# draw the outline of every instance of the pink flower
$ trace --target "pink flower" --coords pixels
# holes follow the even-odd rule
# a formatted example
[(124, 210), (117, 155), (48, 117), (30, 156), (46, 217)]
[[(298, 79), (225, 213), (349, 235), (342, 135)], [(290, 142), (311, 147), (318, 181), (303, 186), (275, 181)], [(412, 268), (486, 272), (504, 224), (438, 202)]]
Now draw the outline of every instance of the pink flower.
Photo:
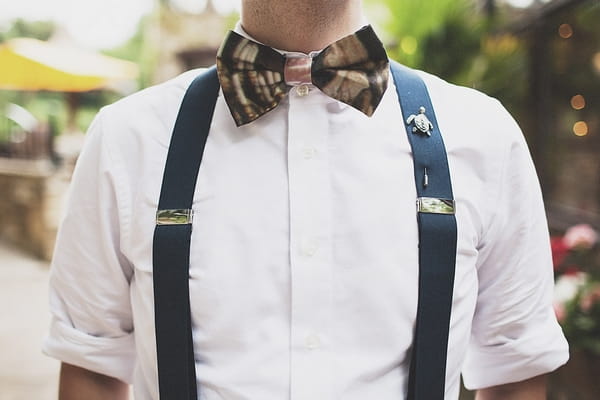
[(564, 268), (563, 270), (563, 274), (569, 276), (576, 276), (579, 272), (580, 274), (581, 270), (578, 266), (574, 265), (569, 265), (569, 266)]
[(600, 285), (596, 285), (582, 296), (579, 304), (581, 308), (584, 312), (589, 312), (593, 305), (600, 300)]
[(551, 237), (551, 244), (552, 256), (554, 268), (556, 271), (560, 267), (564, 260), (569, 250), (565, 244), (562, 237)]
[(579, 307), (585, 312), (589, 312), (589, 311), (592, 307), (594, 303), (592, 296), (588, 295), (584, 295), (580, 300)]
[(558, 323), (563, 322), (566, 316), (566, 312), (565, 308), (563, 304), (556, 303), (552, 306), (554, 306), (554, 310)]
[(565, 246), (569, 249), (579, 248), (584, 249), (589, 249), (593, 247), (598, 240), (598, 234), (590, 225), (586, 224), (579, 224), (574, 226), (573, 226), (567, 230), (563, 238), (563, 242)]

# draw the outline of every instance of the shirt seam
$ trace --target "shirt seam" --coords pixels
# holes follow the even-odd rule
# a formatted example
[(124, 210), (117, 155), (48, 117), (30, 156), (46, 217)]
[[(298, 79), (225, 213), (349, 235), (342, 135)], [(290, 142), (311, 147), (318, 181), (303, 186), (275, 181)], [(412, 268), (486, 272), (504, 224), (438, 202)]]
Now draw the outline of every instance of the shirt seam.
[[(502, 197), (505, 193), (505, 179), (507, 175), (507, 167), (508, 161), (511, 151), (511, 146), (507, 145), (504, 151), (501, 164), (498, 175), (498, 185), (495, 185), (497, 190), (493, 193), (497, 194), (491, 197), (491, 201), (485, 202), (488, 204), (494, 204), (502, 201)], [(486, 243), (487, 239), (498, 223), (498, 216), (500, 213), (499, 207), (493, 207), (488, 222), (482, 226), (483, 229), (477, 249), (481, 251), (482, 244)], [(496, 105), (500, 105), (499, 100), (494, 99)]]
[(121, 165), (121, 160), (117, 158), (113, 155), (117, 153), (106, 136), (105, 130), (104, 117), (107, 108), (103, 108), (98, 115), (98, 128), (102, 138), (102, 142), (106, 148), (105, 154), (110, 162), (107, 169), (111, 176), (114, 180), (115, 184), (116, 209), (118, 214), (120, 236), (119, 241), (119, 253), (129, 261), (123, 250), (125, 243), (130, 243), (131, 233), (131, 220), (130, 216), (132, 211), (128, 201), (124, 201), (127, 196), (126, 187), (119, 173), (113, 169)]

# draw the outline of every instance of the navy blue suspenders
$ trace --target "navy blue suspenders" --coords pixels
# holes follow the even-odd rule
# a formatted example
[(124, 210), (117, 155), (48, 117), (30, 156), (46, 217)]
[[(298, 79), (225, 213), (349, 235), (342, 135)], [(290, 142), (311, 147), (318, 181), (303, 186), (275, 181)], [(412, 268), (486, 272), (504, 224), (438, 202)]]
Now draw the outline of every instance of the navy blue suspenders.
[(200, 165), (214, 110), (219, 89), (219, 84), (215, 68), (213, 67), (195, 79), (187, 90), (176, 121), (167, 157), (158, 208), (153, 246), (153, 271), (156, 339), (159, 376), (159, 391), (161, 400), (197, 400), (195, 365), (191, 324), (189, 292), (189, 260), (192, 225), (192, 202)]
[[(192, 208), (193, 195), (200, 165), (213, 114), (219, 87), (216, 70), (213, 66), (195, 79), (185, 94), (174, 129), (167, 158), (156, 219), (153, 249), (153, 268), (156, 342), (157, 348), (159, 391), (161, 400), (197, 400), (197, 392), (189, 297), (189, 255), (193, 213)], [(419, 228), (419, 297), (408, 386), (408, 400), (444, 400), (448, 335), (453, 292), (457, 234), (452, 190), (446, 152), (426, 86), (414, 71), (392, 61), (391, 69), (404, 117), (404, 124), (412, 148), (417, 196), (417, 216)]]
[(419, 297), (408, 389), (408, 400), (440, 400), (444, 399), (447, 348), (454, 280), (457, 239), (457, 230), (454, 212), (454, 200), (446, 151), (427, 89), (423, 81), (412, 70), (393, 62), (391, 69), (405, 121), (417, 118), (423, 108), (431, 123), (427, 132), (422, 132), (413, 124), (405, 124), (413, 155), (414, 173), (417, 192), (417, 214), (419, 230)]

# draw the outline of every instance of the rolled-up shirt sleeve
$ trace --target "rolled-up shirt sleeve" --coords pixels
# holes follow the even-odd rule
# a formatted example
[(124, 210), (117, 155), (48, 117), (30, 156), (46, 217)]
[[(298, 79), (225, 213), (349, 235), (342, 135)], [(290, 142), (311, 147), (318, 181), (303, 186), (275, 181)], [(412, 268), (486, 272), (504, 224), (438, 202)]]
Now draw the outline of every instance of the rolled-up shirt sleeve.
[(133, 269), (119, 249), (128, 213), (126, 208), (128, 191), (120, 182), (117, 174), (118, 162), (111, 157), (111, 151), (102, 129), (102, 112), (96, 117), (89, 130), (84, 147), (74, 172), (68, 201), (59, 230), (51, 269), (49, 293), (50, 297), (51, 325), (49, 333), (43, 344), (43, 351), (48, 355), (70, 364), (120, 379), (131, 383), (135, 361), (135, 348), (129, 286)]
[(498, 191), (491, 191), (487, 206), (493, 215), (479, 247), (478, 268), (479, 289), (470, 343), (462, 373), (465, 384), (469, 389), (479, 389), (522, 380), (553, 371), (568, 360), (568, 346), (552, 309), (553, 274), (547, 222), (538, 180), (525, 140), (513, 119), (507, 114), (500, 129), (508, 141), (504, 164)]

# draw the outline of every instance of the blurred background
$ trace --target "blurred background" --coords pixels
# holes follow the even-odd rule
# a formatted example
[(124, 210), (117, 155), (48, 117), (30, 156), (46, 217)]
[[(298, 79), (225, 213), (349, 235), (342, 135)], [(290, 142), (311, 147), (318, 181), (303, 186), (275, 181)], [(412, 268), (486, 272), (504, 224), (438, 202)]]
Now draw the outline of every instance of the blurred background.
[[(73, 167), (82, 145), (86, 129), (99, 108), (137, 90), (169, 79), (188, 69), (212, 65), (223, 35), (239, 18), (239, 0), (52, 0), (0, 1), (0, 400), (56, 398), (58, 363), (42, 356), (39, 349), (49, 320), (46, 302), (48, 272), (56, 231)], [(499, 99), (517, 119), (530, 145), (546, 201), (556, 275), (555, 310), (573, 348), (570, 363), (550, 376), (551, 399), (600, 399), (600, 258), (597, 232), (600, 228), (600, 0), (364, 0), (367, 15), (388, 48), (391, 57), (407, 65), (428, 71), (457, 84), (473, 87)], [(465, 110), (465, 129), (486, 129), (468, 125), (469, 110)], [(464, 392), (462, 399), (470, 399), (472, 394)]]

